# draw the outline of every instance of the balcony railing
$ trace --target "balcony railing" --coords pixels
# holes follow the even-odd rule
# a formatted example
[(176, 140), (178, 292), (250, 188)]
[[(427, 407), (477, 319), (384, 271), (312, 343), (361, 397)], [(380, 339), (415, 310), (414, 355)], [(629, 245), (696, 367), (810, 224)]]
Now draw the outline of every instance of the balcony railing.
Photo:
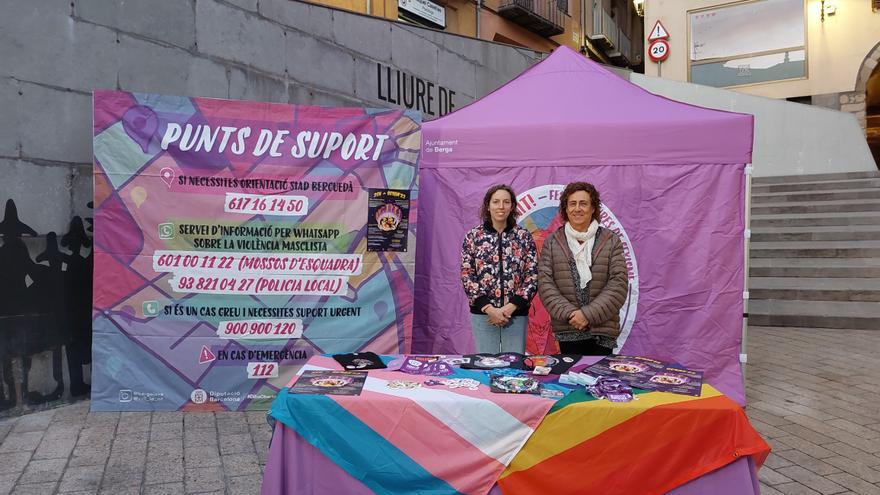
[(596, 43), (607, 52), (615, 48), (618, 44), (619, 29), (616, 23), (609, 13), (604, 10), (604, 8), (599, 7), (594, 10), (593, 17), (593, 32), (590, 36), (590, 40)]
[(564, 33), (564, 25), (565, 13), (559, 8), (556, 0), (501, 0), (498, 10), (499, 15), (539, 34), (546, 37), (558, 35)]
[(632, 59), (631, 54), (631, 42), (627, 36), (621, 31), (619, 31), (617, 39), (618, 39), (616, 50), (612, 50), (608, 55), (614, 62), (619, 63), (627, 67)]
[(594, 11), (593, 18), (593, 31), (589, 38), (594, 44), (598, 45), (613, 62), (617, 65), (628, 66), (633, 59), (632, 54), (632, 43), (608, 12), (598, 6)]

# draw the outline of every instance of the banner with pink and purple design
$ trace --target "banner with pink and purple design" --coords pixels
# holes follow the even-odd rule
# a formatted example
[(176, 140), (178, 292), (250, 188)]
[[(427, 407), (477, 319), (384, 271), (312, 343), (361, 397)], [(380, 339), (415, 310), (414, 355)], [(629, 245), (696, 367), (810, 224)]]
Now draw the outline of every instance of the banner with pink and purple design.
[(96, 90), (94, 98), (95, 265), (93, 311), (92, 410), (232, 410), (266, 409), (279, 390), (313, 354), (368, 351), (385, 354), (407, 353), (411, 349), (420, 114), (401, 110), (314, 107)]

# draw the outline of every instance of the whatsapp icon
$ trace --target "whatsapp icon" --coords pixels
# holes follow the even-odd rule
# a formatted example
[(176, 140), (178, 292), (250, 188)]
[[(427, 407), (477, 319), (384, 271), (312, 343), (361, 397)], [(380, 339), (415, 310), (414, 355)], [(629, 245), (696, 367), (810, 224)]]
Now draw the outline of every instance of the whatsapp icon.
[(159, 313), (159, 302), (155, 300), (151, 300), (149, 301), (144, 301), (142, 304), (142, 309), (144, 316), (157, 316)]
[(158, 233), (160, 239), (174, 239), (174, 223), (163, 223), (158, 225)]

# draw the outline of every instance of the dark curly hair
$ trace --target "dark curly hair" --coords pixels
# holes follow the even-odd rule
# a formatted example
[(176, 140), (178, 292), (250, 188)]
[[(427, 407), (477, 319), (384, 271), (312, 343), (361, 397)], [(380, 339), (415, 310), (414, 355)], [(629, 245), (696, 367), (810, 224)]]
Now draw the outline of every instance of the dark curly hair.
[(494, 193), (500, 190), (504, 190), (510, 194), (512, 205), (511, 211), (507, 218), (506, 222), (508, 228), (514, 226), (519, 213), (516, 206), (517, 198), (516, 194), (510, 186), (506, 184), (499, 184), (489, 188), (486, 193), (483, 199), (480, 211), (480, 217), (483, 222), (491, 221), (491, 217), (489, 213), (489, 203)]
[(567, 209), (568, 198), (574, 193), (580, 191), (584, 191), (588, 193), (590, 198), (593, 209), (592, 220), (599, 222), (600, 208), (600, 196), (598, 191), (592, 184), (585, 182), (572, 182), (565, 186), (560, 198), (559, 209), (559, 213), (563, 221), (568, 222)]

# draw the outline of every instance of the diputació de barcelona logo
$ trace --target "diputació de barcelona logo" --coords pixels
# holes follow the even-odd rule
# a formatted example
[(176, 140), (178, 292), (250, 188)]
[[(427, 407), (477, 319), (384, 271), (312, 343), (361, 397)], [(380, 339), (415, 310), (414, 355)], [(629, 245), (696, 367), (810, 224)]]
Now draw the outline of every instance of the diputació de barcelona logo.
[[(540, 254), (545, 239), (553, 232), (564, 225), (558, 213), (559, 199), (565, 186), (560, 184), (549, 184), (530, 189), (517, 196), (518, 224), (531, 232)], [(606, 205), (602, 203), (600, 213), (600, 223), (603, 228), (608, 228), (619, 236), (622, 242), (629, 282), (627, 298), (620, 311), (621, 332), (617, 342), (616, 352), (623, 346), (630, 332), (636, 317), (639, 291), (638, 265), (629, 237), (615, 215)], [(537, 296), (533, 301), (530, 310), (527, 348), (528, 352), (540, 354), (558, 352), (550, 325), (550, 317)]]

